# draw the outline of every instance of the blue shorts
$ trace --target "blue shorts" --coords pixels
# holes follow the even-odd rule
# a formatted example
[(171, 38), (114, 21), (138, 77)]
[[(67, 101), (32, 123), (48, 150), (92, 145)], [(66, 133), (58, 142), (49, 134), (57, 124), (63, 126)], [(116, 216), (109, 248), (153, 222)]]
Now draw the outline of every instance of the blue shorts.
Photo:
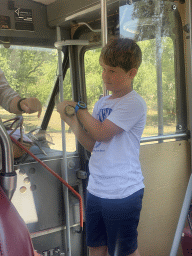
[(138, 234), (137, 229), (139, 221), (141, 208), (142, 208), (142, 200), (144, 192), (144, 189), (141, 189), (133, 194), (126, 198), (120, 199), (105, 199), (97, 197), (87, 192), (86, 220), (86, 241), (88, 247), (92, 247), (107, 246), (110, 256), (114, 256), (114, 254), (124, 256), (131, 254), (137, 249), (137, 238)]

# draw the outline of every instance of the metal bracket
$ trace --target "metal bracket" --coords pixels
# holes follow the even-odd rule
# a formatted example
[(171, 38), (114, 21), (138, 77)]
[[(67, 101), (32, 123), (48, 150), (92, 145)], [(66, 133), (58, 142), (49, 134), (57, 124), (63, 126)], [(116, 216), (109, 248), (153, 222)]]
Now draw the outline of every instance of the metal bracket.
[(85, 25), (93, 32), (97, 33), (101, 32), (101, 29), (93, 29), (90, 25), (85, 22), (79, 22), (76, 24), (81, 25)]
[(55, 42), (54, 46), (58, 49), (62, 47), (62, 46), (73, 45), (89, 45), (89, 41), (87, 40), (66, 40), (64, 41), (59, 41)]
[(87, 179), (87, 173), (84, 171), (80, 170), (79, 169), (76, 173), (78, 179)]
[(190, 33), (190, 26), (191, 25), (187, 24), (183, 26), (183, 30), (187, 33)]

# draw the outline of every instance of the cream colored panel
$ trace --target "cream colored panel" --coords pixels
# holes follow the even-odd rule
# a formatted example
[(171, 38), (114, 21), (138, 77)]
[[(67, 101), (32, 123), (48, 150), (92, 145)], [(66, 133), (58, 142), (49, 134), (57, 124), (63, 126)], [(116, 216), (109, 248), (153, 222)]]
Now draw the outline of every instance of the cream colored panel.
[(42, 3), (43, 4), (48, 5), (56, 1), (57, 0), (33, 0), (33, 1)]
[[(140, 155), (141, 164), (144, 177), (145, 189), (143, 204), (138, 232), (139, 249), (142, 256), (168, 256), (170, 252), (183, 201), (187, 186), (190, 174), (190, 147), (188, 141), (177, 141), (175, 142), (169, 142), (146, 145), (142, 145)], [(181, 247), (179, 250), (178, 256), (182, 256)]]

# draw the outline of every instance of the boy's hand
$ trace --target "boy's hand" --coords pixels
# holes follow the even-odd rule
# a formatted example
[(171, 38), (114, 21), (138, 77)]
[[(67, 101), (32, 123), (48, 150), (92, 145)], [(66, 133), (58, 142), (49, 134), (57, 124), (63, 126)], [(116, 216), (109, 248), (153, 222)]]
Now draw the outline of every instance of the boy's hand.
[(69, 120), (73, 118), (72, 117), (76, 116), (74, 115), (68, 115), (66, 112), (66, 107), (71, 106), (72, 106), (74, 109), (77, 103), (72, 101), (64, 101), (60, 103), (57, 106), (57, 110), (60, 114), (62, 120), (66, 122), (70, 125), (70, 121), (72, 120)]

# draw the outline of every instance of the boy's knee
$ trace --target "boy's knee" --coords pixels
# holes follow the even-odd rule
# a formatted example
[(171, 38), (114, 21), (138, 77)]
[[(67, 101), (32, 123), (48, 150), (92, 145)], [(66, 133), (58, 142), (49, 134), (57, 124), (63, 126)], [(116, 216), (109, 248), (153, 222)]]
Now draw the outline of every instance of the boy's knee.
[(108, 251), (107, 246), (101, 246), (99, 247), (89, 247), (89, 255), (92, 256), (107, 256), (108, 255), (107, 252)]

